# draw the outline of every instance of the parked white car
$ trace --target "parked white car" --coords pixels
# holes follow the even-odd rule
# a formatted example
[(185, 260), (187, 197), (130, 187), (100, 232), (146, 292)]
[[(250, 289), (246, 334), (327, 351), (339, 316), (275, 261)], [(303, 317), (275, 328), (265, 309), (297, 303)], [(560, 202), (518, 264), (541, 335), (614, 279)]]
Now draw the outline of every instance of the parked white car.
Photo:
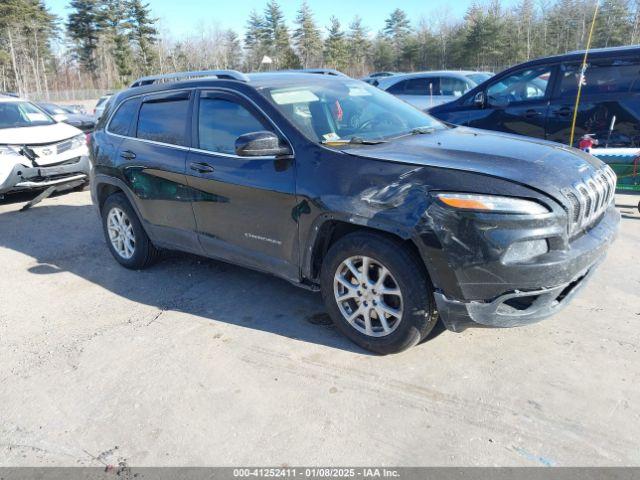
[(65, 123), (58, 123), (43, 110), (32, 103), (22, 99), (8, 96), (0, 96), (0, 195), (17, 191), (43, 189), (53, 186), (70, 185), (74, 183), (79, 185), (89, 179), (90, 166), (85, 134), (78, 129)]
[(427, 110), (435, 106), (455, 100), (474, 87), (491, 77), (494, 73), (486, 72), (462, 71), (429, 71), (395, 75), (376, 79), (378, 88), (393, 94), (422, 110)]
[(98, 99), (96, 106), (94, 109), (94, 117), (96, 123), (101, 117), (104, 112), (108, 102), (114, 94), (108, 93)]

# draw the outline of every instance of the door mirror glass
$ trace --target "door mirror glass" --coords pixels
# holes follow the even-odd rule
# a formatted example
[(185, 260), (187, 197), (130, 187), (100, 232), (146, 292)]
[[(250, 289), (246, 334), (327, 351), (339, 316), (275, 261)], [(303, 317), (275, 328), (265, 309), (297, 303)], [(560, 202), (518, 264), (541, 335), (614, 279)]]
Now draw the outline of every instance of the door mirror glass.
[(247, 157), (276, 156), (291, 155), (291, 150), (288, 146), (283, 144), (277, 136), (273, 132), (265, 131), (246, 133), (238, 137), (235, 142), (235, 151), (238, 156)]
[(510, 103), (509, 98), (501, 95), (497, 95), (499, 96), (488, 96), (487, 100), (487, 104), (491, 107), (496, 108), (504, 108), (508, 107)]
[(475, 95), (474, 99), (474, 103), (477, 107), (482, 108), (485, 106), (485, 96), (483, 91), (480, 91)]

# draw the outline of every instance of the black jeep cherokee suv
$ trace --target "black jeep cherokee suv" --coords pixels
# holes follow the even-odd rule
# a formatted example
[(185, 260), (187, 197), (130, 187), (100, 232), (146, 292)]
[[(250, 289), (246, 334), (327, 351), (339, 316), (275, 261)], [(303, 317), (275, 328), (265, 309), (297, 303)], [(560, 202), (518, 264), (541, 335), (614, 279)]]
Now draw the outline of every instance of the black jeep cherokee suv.
[(388, 353), (404, 350), (425, 338), (440, 317), (450, 330), (458, 331), (472, 324), (508, 327), (532, 322), (557, 312), (585, 282), (603, 258), (616, 233), (619, 217), (613, 205), (615, 174), (600, 161), (580, 151), (544, 141), (444, 125), (389, 94), (350, 78), (299, 73), (243, 74), (230, 70), (142, 78), (112, 100), (91, 139), (92, 195), (101, 215), (107, 244), (116, 260), (126, 267), (140, 270), (156, 259), (160, 248), (181, 250), (228, 261), (280, 276), (301, 286), (321, 290), (327, 308), (337, 327), (354, 342), (375, 352)]

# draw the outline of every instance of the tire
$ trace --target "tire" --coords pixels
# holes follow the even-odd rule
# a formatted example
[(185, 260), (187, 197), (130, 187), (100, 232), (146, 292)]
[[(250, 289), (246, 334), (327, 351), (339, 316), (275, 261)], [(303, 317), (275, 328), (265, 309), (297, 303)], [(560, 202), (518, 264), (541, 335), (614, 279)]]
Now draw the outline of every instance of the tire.
[[(381, 234), (363, 232), (345, 235), (329, 249), (323, 261), (321, 275), (321, 291), (327, 310), (338, 330), (359, 346), (378, 354), (388, 354), (401, 352), (417, 344), (429, 334), (438, 321), (434, 308), (433, 287), (418, 257), (398, 241)], [(368, 288), (361, 283), (356, 287), (356, 278), (363, 280), (362, 271), (366, 261), (368, 268)], [(379, 284), (381, 272), (388, 271), (384, 274), (383, 284)], [(338, 298), (351, 297), (339, 303)], [(344, 283), (345, 278), (349, 280), (350, 287)], [(365, 317), (365, 310), (369, 319), (368, 326)], [(349, 321), (347, 317), (355, 316), (355, 320)], [(351, 265), (360, 276), (356, 277)], [(390, 295), (380, 293), (389, 291)], [(356, 314), (360, 308), (362, 313)]]
[[(143, 269), (154, 263), (159, 256), (160, 251), (154, 246), (144, 230), (138, 217), (123, 193), (114, 193), (106, 199), (101, 211), (103, 230), (108, 247), (115, 259), (125, 268), (138, 270)], [(112, 234), (116, 240), (112, 240)], [(123, 229), (126, 229), (127, 236)], [(115, 223), (110, 223), (111, 219)], [(122, 241), (117, 240), (119, 237)]]

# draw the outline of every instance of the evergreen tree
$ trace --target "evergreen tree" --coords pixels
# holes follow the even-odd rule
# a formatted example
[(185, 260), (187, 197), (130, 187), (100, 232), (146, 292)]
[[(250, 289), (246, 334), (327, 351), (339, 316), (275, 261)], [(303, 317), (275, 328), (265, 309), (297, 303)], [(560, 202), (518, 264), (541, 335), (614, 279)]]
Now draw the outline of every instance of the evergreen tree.
[(142, 3), (142, 0), (129, 0), (127, 7), (130, 24), (130, 38), (137, 51), (138, 58), (137, 62), (143, 75), (151, 73), (155, 61), (156, 53), (154, 47), (156, 42), (157, 30), (155, 26), (156, 19), (151, 17), (149, 4)]
[(385, 26), (384, 31), (391, 42), (395, 57), (395, 65), (396, 69), (400, 69), (402, 51), (405, 43), (411, 32), (410, 22), (406, 14), (403, 10), (396, 8), (385, 22)]
[(129, 40), (131, 23), (127, 17), (127, 12), (126, 5), (124, 0), (105, 0), (99, 16), (99, 24), (103, 33), (110, 45), (111, 49), (118, 73), (120, 83), (124, 85), (129, 81), (133, 72), (132, 68), (133, 60)]
[(633, 30), (632, 17), (630, 5), (628, 0), (604, 0), (599, 11), (596, 23), (593, 41), (593, 47), (605, 47), (625, 45), (632, 34)]
[(276, 69), (285, 68), (295, 68), (295, 65), (299, 65), (299, 60), (296, 60), (296, 54), (291, 47), (289, 33), (285, 23), (283, 12), (276, 0), (270, 0), (267, 4), (265, 11), (263, 27), (264, 37), (264, 42), (267, 52), (274, 62)]
[(66, 26), (69, 37), (76, 43), (75, 53), (78, 60), (82, 66), (94, 76), (96, 75), (96, 52), (100, 30), (100, 19), (101, 15), (98, 0), (72, 0), (70, 4), (72, 11), (69, 15)]
[(372, 49), (373, 65), (375, 71), (393, 71), (396, 67), (396, 59), (393, 46), (387, 37), (381, 34), (379, 34), (374, 41)]
[(226, 56), (226, 64), (225, 68), (233, 69), (237, 70), (241, 69), (242, 61), (242, 49), (238, 35), (234, 30), (227, 30), (224, 34), (224, 45)]
[(246, 69), (250, 71), (256, 69), (260, 68), (260, 63), (266, 51), (265, 44), (265, 33), (264, 20), (254, 9), (250, 14), (250, 15), (246, 25), (244, 41), (244, 47), (246, 51)]
[(366, 71), (366, 66), (369, 54), (371, 43), (368, 38), (368, 30), (362, 23), (362, 19), (358, 16), (356, 16), (349, 26), (348, 38), (348, 44), (347, 48), (351, 66), (354, 68), (356, 75), (363, 75)]
[(333, 68), (340, 71), (345, 70), (348, 66), (349, 61), (348, 56), (348, 52), (345, 34), (342, 30), (341, 25), (337, 17), (333, 16), (330, 19), (330, 24), (328, 28), (328, 35), (324, 44), (324, 58), (325, 66), (329, 68)]
[(319, 64), (319, 59), (322, 48), (322, 41), (320, 32), (315, 23), (312, 12), (306, 0), (304, 0), (296, 18), (296, 22), (297, 27), (294, 31), (293, 36), (294, 44), (301, 63), (304, 68), (317, 67)]

